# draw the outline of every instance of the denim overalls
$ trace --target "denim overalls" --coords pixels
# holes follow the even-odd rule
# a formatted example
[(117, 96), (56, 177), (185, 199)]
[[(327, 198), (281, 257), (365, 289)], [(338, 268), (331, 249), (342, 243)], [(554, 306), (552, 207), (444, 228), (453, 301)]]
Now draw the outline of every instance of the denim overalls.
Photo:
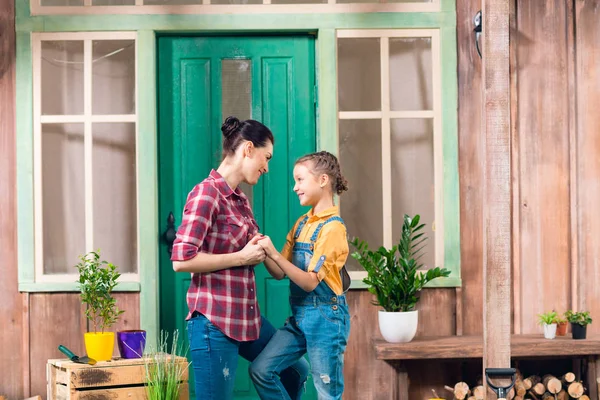
[[(251, 366), (250, 373), (261, 400), (289, 399), (277, 376), (281, 371), (307, 353), (309, 358), (313, 380), (318, 393), (319, 400), (341, 400), (344, 387), (343, 370), (343, 357), (350, 329), (350, 319), (345, 295), (336, 295), (323, 280), (312, 292), (308, 293), (290, 281), (290, 300), (292, 316), (285, 325), (273, 337), (267, 346)], [(334, 221), (344, 222), (339, 216), (334, 216), (321, 223), (311, 237), (308, 243), (297, 241), (308, 217), (301, 221), (294, 235), (295, 242), (292, 252), (294, 265), (306, 271), (313, 256), (314, 245), (323, 226)], [(313, 272), (318, 272), (325, 261), (325, 255), (322, 255)]]

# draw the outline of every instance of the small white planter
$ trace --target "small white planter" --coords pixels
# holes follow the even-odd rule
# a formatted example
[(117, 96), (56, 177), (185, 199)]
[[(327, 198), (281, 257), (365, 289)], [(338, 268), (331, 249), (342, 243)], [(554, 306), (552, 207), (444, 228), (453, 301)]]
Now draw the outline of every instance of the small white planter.
[(401, 343), (410, 342), (414, 337), (416, 333), (418, 324), (418, 311), (402, 312), (391, 312), (379, 311), (378, 319), (380, 331), (383, 337), (387, 342), (394, 343)]
[(544, 332), (544, 337), (547, 339), (554, 339), (556, 335), (557, 324), (553, 324), (547, 325), (549, 324), (543, 324)]

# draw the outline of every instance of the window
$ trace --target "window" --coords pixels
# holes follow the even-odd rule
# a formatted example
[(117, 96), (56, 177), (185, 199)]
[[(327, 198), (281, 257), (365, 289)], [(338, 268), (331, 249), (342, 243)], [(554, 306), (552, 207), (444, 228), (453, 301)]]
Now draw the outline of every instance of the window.
[(34, 77), (34, 192), (35, 282), (74, 282), (77, 272), (73, 267), (78, 261), (78, 256), (100, 248), (102, 258), (117, 265), (124, 281), (138, 281), (137, 138), (136, 87), (136, 34), (125, 32), (88, 33), (36, 33), (32, 34)]
[[(429, 239), (422, 262), (428, 267), (444, 266), (444, 226), (442, 126), (439, 30), (434, 29), (400, 30), (341, 30), (337, 31), (338, 85), (338, 140), (340, 161), (351, 184), (350, 191), (340, 199), (341, 213), (348, 227), (349, 235), (367, 241), (372, 249), (382, 245), (389, 248), (399, 241), (404, 214), (421, 216)], [(366, 275), (360, 265), (351, 259), (348, 266), (356, 280)]]

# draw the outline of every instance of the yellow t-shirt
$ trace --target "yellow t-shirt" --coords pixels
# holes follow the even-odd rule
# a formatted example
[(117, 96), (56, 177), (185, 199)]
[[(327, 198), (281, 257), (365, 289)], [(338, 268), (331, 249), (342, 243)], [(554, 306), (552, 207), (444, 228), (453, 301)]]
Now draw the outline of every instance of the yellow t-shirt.
[[(320, 282), (324, 280), (327, 285), (338, 295), (343, 294), (342, 282), (340, 272), (346, 262), (349, 252), (346, 227), (339, 221), (333, 221), (324, 225), (319, 233), (314, 245), (313, 254), (308, 269), (309, 272), (314, 270), (319, 264), (320, 266), (317, 272), (317, 277)], [(303, 227), (297, 240), (300, 242), (310, 243), (310, 239), (319, 224), (334, 216), (339, 216), (339, 207), (333, 206), (315, 215), (312, 210), (298, 219), (294, 226), (287, 235), (286, 243), (281, 253), (288, 261), (293, 262), (292, 257), (292, 252), (294, 245), (294, 235), (301, 220), (308, 216), (308, 219)]]

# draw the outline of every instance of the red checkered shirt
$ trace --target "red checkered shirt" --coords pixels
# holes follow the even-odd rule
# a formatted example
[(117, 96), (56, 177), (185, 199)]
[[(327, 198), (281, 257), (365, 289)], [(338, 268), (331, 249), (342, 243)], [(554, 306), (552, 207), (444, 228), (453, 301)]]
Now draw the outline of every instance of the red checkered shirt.
[[(258, 231), (258, 226), (254, 218), (248, 199), (240, 189), (232, 190), (220, 174), (212, 170), (209, 177), (194, 187), (188, 196), (184, 210), (182, 220), (173, 246), (171, 260), (176, 261), (183, 261), (191, 259), (199, 252), (214, 254), (232, 253), (241, 250)], [(256, 295), (254, 267), (249, 265), (207, 273), (192, 273), (192, 278), (187, 294), (189, 313), (186, 319), (191, 318), (193, 312), (197, 311), (205, 316), (227, 336), (238, 341), (246, 341), (258, 339), (260, 329), (260, 313)]]

